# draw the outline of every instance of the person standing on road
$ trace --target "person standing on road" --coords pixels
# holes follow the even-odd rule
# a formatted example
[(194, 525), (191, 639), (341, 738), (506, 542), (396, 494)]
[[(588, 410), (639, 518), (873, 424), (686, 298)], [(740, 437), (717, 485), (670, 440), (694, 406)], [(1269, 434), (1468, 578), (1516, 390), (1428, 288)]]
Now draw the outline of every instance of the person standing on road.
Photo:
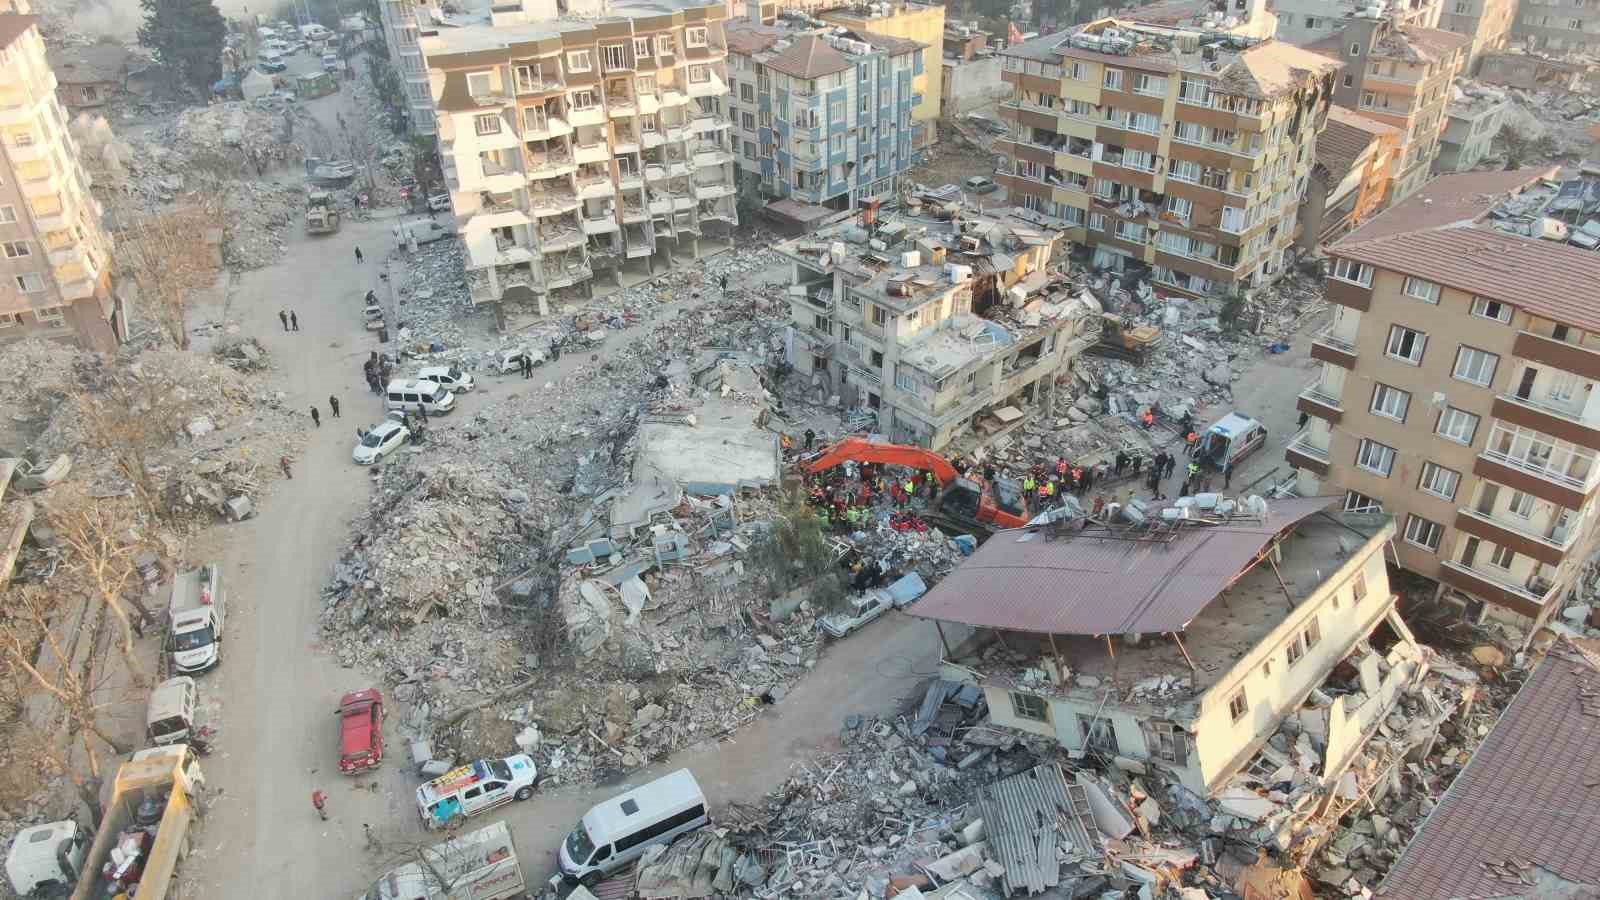
[(333, 418), (340, 418), (340, 406), (337, 397), (330, 395), (329, 402), (331, 413)]
[(291, 330), (297, 332), (299, 331), (297, 315), (293, 310), (290, 310), (289, 315)]
[(310, 415), (316, 427), (320, 428), (320, 415), (317, 407), (313, 406), (310, 407)]
[(291, 460), (286, 456), (281, 456), (279, 462), (281, 468), (288, 480), (292, 480)]
[(325, 821), (328, 819), (325, 808), (327, 797), (321, 790), (313, 790), (311, 797), (311, 801), (320, 819)]
[(364, 258), (361, 249), (357, 246), (354, 250), (354, 254), (357, 264), (361, 264)]
[(805, 451), (810, 452), (813, 447), (816, 435), (813, 429), (808, 428), (804, 434), (805, 442)]
[(727, 294), (729, 280), (728, 275), (725, 273), (719, 276), (719, 284), (721, 292), (725, 295)]
[(280, 310), (279, 316), (283, 326), (283, 330), (287, 333), (290, 329), (289, 321), (287, 314), (284, 310)]

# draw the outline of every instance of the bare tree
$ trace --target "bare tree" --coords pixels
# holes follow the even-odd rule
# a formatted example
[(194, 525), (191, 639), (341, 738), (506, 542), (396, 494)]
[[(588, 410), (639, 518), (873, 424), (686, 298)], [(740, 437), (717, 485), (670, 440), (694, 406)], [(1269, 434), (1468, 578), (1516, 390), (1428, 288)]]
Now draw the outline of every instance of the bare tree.
[(509, 859), (512, 847), (498, 848), (477, 845), (483, 840), (477, 832), (463, 836), (460, 832), (462, 819), (458, 817), (445, 826), (447, 840), (432, 844), (409, 840), (394, 843), (384, 842), (370, 826), (366, 826), (366, 850), (388, 858), (386, 879), (393, 875), (398, 882), (418, 895), (443, 896), (468, 885), (486, 864), (485, 859)]
[[(46, 514), (48, 522), (71, 552), (64, 571), (83, 594), (104, 607), (114, 618), (118, 626), (120, 651), (135, 684), (142, 686), (149, 684), (148, 676), (135, 651), (134, 634), (150, 616), (136, 594), (144, 586), (134, 561), (142, 551), (153, 549), (138, 530), (134, 508), (123, 498), (97, 499), (63, 485), (50, 495)], [(132, 615), (127, 608), (130, 602), (137, 610)]]
[(75, 394), (76, 403), (85, 421), (85, 444), (108, 454), (132, 488), (141, 509), (154, 516), (160, 516), (159, 491), (149, 470), (149, 455), (159, 447), (171, 443), (182, 430), (194, 408), (193, 395), (157, 365), (142, 365), (108, 375), (99, 386)]
[(152, 311), (163, 330), (177, 348), (188, 349), (190, 343), (186, 323), (188, 306), (195, 293), (215, 284), (217, 269), (207, 235), (216, 228), (221, 213), (208, 211), (204, 204), (191, 202), (158, 216), (151, 216), (135, 221), (118, 235), (117, 258), (120, 270), (138, 286), (141, 303)]
[[(128, 748), (107, 733), (99, 722), (100, 712), (110, 704), (102, 700), (105, 684), (93, 663), (97, 654), (90, 649), (81, 668), (74, 668), (72, 650), (66, 648), (50, 626), (51, 611), (55, 608), (50, 595), (41, 585), (27, 585), (12, 591), (9, 611), (14, 618), (32, 629), (10, 627), (0, 630), (0, 652), (6, 661), (32, 681), (33, 685), (53, 699), (68, 725), (69, 733), (91, 735), (117, 755), (128, 753)], [(84, 739), (91, 762), (94, 758), (91, 744)], [(30, 636), (37, 637), (37, 651), (34, 641), (24, 639)]]

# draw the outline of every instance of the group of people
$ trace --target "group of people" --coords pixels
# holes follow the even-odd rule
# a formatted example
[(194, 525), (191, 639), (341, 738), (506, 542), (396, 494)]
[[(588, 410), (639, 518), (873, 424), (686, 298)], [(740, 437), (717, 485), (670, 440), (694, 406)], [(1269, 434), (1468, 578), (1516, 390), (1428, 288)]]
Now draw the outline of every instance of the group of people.
[(874, 501), (885, 498), (897, 508), (904, 508), (911, 504), (919, 494), (929, 494), (932, 477), (929, 473), (918, 471), (905, 478), (890, 474), (885, 467), (874, 464), (848, 462), (843, 467), (807, 478), (807, 498), (825, 529), (856, 530), (871, 521)]
[(371, 392), (381, 395), (392, 374), (393, 369), (392, 364), (387, 357), (381, 357), (377, 351), (372, 351), (371, 355), (363, 364), (365, 379)]

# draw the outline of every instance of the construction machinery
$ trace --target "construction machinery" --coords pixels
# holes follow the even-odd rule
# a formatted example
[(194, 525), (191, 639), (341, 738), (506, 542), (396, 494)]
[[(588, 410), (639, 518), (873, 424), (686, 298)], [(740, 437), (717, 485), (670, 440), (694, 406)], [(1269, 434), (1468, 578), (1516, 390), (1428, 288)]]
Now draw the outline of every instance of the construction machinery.
[(340, 215), (333, 207), (333, 197), (327, 190), (311, 190), (308, 195), (305, 218), (307, 232), (311, 234), (327, 234), (336, 233), (340, 226)]
[(931, 472), (940, 484), (940, 492), (933, 506), (943, 518), (965, 529), (987, 535), (991, 530), (1021, 527), (1031, 518), (1026, 495), (1018, 482), (997, 478), (992, 485), (974, 473), (961, 473), (941, 455), (925, 448), (890, 443), (866, 437), (848, 437), (826, 448), (805, 466), (807, 473), (818, 473), (848, 461), (905, 466)]
[(1103, 313), (1100, 340), (1089, 350), (1096, 355), (1142, 363), (1150, 350), (1161, 336), (1161, 330), (1153, 325), (1128, 325), (1119, 314)]

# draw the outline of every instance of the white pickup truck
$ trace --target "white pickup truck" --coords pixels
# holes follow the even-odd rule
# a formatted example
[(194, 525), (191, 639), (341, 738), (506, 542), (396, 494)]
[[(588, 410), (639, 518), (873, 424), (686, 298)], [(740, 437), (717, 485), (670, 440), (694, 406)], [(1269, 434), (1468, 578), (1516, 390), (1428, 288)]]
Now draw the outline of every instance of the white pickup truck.
[(208, 563), (196, 569), (181, 571), (175, 576), (168, 608), (168, 631), (165, 648), (168, 655), (172, 674), (189, 675), (207, 671), (220, 663), (220, 650), (225, 624), (226, 598), (221, 581), (220, 566), (215, 563)]

